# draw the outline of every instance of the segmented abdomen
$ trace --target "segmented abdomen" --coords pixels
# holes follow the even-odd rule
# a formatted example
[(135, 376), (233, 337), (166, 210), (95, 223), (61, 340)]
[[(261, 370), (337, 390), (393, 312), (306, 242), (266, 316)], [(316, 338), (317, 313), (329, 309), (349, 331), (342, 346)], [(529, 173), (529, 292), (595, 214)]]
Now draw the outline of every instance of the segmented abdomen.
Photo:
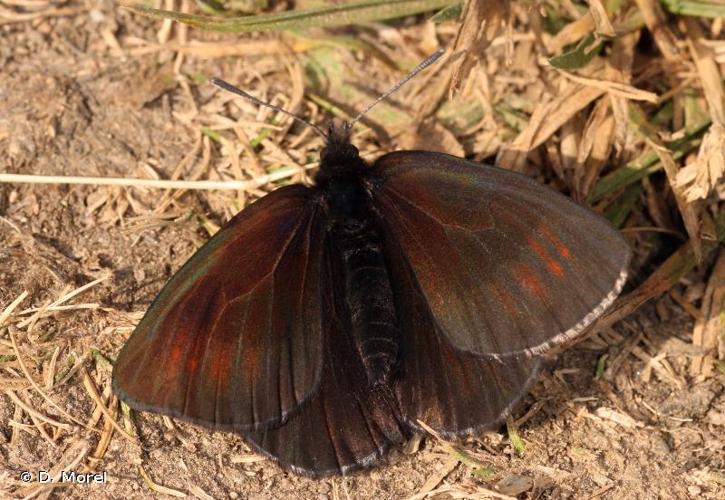
[(343, 263), (345, 279), (345, 297), (349, 312), (352, 337), (371, 385), (388, 381), (398, 356), (398, 331), (391, 287), (382, 251), (380, 235), (375, 228), (371, 226), (368, 219), (349, 220), (334, 229), (336, 244)]

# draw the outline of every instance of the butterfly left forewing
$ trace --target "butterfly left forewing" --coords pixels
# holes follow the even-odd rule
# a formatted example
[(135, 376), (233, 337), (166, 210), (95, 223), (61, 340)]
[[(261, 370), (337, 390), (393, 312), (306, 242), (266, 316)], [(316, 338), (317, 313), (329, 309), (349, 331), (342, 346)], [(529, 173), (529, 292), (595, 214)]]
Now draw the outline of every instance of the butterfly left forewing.
[(134, 408), (154, 411), (215, 427), (236, 430), (252, 430), (277, 425), (292, 414), (317, 391), (320, 379), (322, 338), (320, 292), (321, 241), (316, 237), (323, 223), (311, 189), (296, 185), (277, 190), (241, 212), (227, 224), (175, 274), (152, 304), (117, 358), (113, 373), (113, 390)]
[(475, 354), (493, 357), (521, 353), (536, 355), (579, 334), (610, 305), (623, 286), (630, 252), (626, 243), (606, 220), (557, 193), (521, 175), (501, 169), (479, 165), (441, 153), (405, 151), (385, 155), (376, 162), (370, 173), (372, 197), (387, 241), (397, 242), (443, 335), (457, 348)]

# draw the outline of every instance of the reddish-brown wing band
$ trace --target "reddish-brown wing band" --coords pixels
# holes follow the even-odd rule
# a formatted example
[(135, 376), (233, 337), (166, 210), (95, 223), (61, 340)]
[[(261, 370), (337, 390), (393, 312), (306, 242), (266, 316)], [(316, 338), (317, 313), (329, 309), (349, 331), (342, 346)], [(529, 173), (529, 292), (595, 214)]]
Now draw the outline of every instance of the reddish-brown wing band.
[(373, 184), (373, 202), (380, 216), (386, 240), (398, 242), (440, 330), (454, 347), (471, 353), (492, 357), (516, 354), (536, 355), (579, 334), (614, 301), (624, 285), (630, 250), (620, 234), (604, 219), (567, 198), (521, 175), (498, 168), (483, 166), (440, 153), (405, 151), (385, 155), (376, 162), (370, 177)]
[(310, 189), (296, 185), (276, 190), (241, 212), (200, 249), (167, 284), (153, 303), (117, 358), (113, 373), (113, 386), (116, 393), (134, 408), (158, 412), (218, 428), (241, 431), (261, 429), (280, 424), (319, 390), (322, 360), (321, 289), (329, 284), (320, 282), (322, 249), (319, 209)]

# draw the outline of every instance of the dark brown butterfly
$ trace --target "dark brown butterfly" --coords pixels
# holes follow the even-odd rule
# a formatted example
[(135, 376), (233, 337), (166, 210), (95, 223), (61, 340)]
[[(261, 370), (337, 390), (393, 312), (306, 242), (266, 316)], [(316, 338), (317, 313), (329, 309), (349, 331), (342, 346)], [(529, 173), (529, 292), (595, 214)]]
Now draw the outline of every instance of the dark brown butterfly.
[(313, 187), (291, 185), (277, 189), (238, 213), (176, 273), (157, 297), (117, 358), (113, 373), (113, 390), (133, 408), (166, 414), (203, 425), (241, 433), (254, 448), (295, 472), (314, 476), (345, 473), (377, 463), (389, 447), (420, 431), (419, 419), (449, 437), (467, 435), (498, 423), (527, 391), (538, 373), (541, 353), (580, 334), (615, 300), (625, 281), (630, 251), (622, 237), (604, 218), (522, 175), (439, 153), (406, 150), (385, 154), (369, 166), (350, 142), (348, 126), (330, 127)]

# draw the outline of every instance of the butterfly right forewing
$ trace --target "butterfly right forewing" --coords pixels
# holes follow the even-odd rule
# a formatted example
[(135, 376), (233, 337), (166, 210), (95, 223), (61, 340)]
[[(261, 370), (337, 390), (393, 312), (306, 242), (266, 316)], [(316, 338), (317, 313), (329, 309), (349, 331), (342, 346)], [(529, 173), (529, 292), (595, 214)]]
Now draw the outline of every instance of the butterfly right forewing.
[(400, 151), (385, 155), (377, 160), (370, 173), (372, 195), (387, 241), (397, 242), (442, 335), (457, 349), (494, 359), (502, 355), (537, 355), (580, 334), (612, 303), (623, 287), (631, 252), (625, 240), (605, 219), (556, 192), (522, 175), (498, 168), (480, 165), (445, 154), (416, 151)]

